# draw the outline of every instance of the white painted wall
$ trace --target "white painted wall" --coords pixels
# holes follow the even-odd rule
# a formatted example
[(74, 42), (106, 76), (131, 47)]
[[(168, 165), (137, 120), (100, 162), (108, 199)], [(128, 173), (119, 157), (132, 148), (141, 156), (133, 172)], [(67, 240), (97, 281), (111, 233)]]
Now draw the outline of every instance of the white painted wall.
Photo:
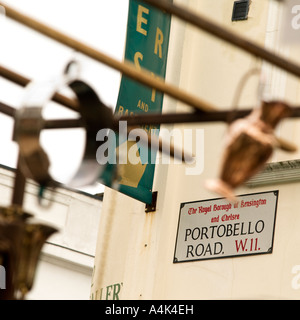
[(27, 300), (89, 300), (91, 285), (91, 279), (92, 273), (91, 268), (78, 267), (76, 264), (60, 263), (60, 258), (54, 258), (52, 256), (50, 261), (42, 254), (38, 267), (34, 286), (32, 290), (27, 296)]

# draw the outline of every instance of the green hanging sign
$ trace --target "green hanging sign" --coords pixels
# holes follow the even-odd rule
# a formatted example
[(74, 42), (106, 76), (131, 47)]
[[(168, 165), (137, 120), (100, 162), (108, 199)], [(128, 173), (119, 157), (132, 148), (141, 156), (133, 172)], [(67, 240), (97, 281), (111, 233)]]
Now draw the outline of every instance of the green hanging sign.
[[(132, 62), (138, 69), (143, 68), (151, 72), (154, 76), (165, 78), (168, 50), (171, 19), (171, 16), (164, 13), (140, 1), (134, 0), (129, 0), (129, 7), (125, 53), (125, 60)], [(118, 191), (148, 204), (152, 202), (152, 190), (155, 166), (156, 150), (150, 150), (143, 152), (144, 147), (132, 141), (128, 141), (120, 135), (116, 146), (119, 151), (126, 149), (136, 152), (140, 156), (138, 162), (132, 163), (129, 161), (119, 165)], [(161, 113), (163, 101), (163, 94), (132, 80), (125, 76), (122, 76), (115, 115), (131, 115), (139, 113), (149, 114), (150, 113)], [(157, 136), (159, 131), (159, 126), (144, 126), (143, 129), (148, 133), (154, 132)]]

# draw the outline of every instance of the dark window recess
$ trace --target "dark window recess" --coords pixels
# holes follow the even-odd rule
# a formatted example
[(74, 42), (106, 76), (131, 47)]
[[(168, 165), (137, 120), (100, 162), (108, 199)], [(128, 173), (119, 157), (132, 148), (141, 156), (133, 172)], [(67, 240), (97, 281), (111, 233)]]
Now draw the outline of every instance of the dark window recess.
[(234, 4), (232, 16), (232, 21), (246, 20), (248, 19), (248, 15), (250, 2), (249, 0), (242, 0), (238, 1), (235, 1)]

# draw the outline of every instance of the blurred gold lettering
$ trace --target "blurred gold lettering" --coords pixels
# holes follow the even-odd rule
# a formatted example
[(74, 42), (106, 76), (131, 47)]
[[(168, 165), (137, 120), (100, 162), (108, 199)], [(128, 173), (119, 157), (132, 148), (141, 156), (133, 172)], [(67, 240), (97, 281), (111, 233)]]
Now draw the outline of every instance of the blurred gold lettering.
[(138, 60), (141, 60), (142, 62), (143, 58), (143, 54), (140, 52), (136, 52), (134, 56), (134, 63), (137, 69), (140, 70), (141, 70), (140, 61)]
[(147, 14), (148, 16), (150, 10), (140, 5), (138, 6), (137, 23), (136, 31), (146, 36), (147, 36), (147, 30), (146, 30), (142, 28), (142, 24), (143, 24), (147, 25), (148, 21), (147, 19), (143, 17), (143, 13)]
[(154, 53), (157, 55), (159, 52), (159, 58), (162, 58), (162, 46), (164, 39), (162, 31), (157, 27), (156, 33), (155, 44)]

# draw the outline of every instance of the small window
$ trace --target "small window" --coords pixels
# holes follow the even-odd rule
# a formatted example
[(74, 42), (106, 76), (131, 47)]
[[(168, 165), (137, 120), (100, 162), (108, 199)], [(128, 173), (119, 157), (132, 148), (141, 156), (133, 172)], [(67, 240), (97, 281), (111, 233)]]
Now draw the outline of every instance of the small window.
[(250, 0), (241, 0), (239, 1), (235, 1), (234, 4), (232, 16), (232, 21), (246, 20), (248, 19), (249, 5)]

